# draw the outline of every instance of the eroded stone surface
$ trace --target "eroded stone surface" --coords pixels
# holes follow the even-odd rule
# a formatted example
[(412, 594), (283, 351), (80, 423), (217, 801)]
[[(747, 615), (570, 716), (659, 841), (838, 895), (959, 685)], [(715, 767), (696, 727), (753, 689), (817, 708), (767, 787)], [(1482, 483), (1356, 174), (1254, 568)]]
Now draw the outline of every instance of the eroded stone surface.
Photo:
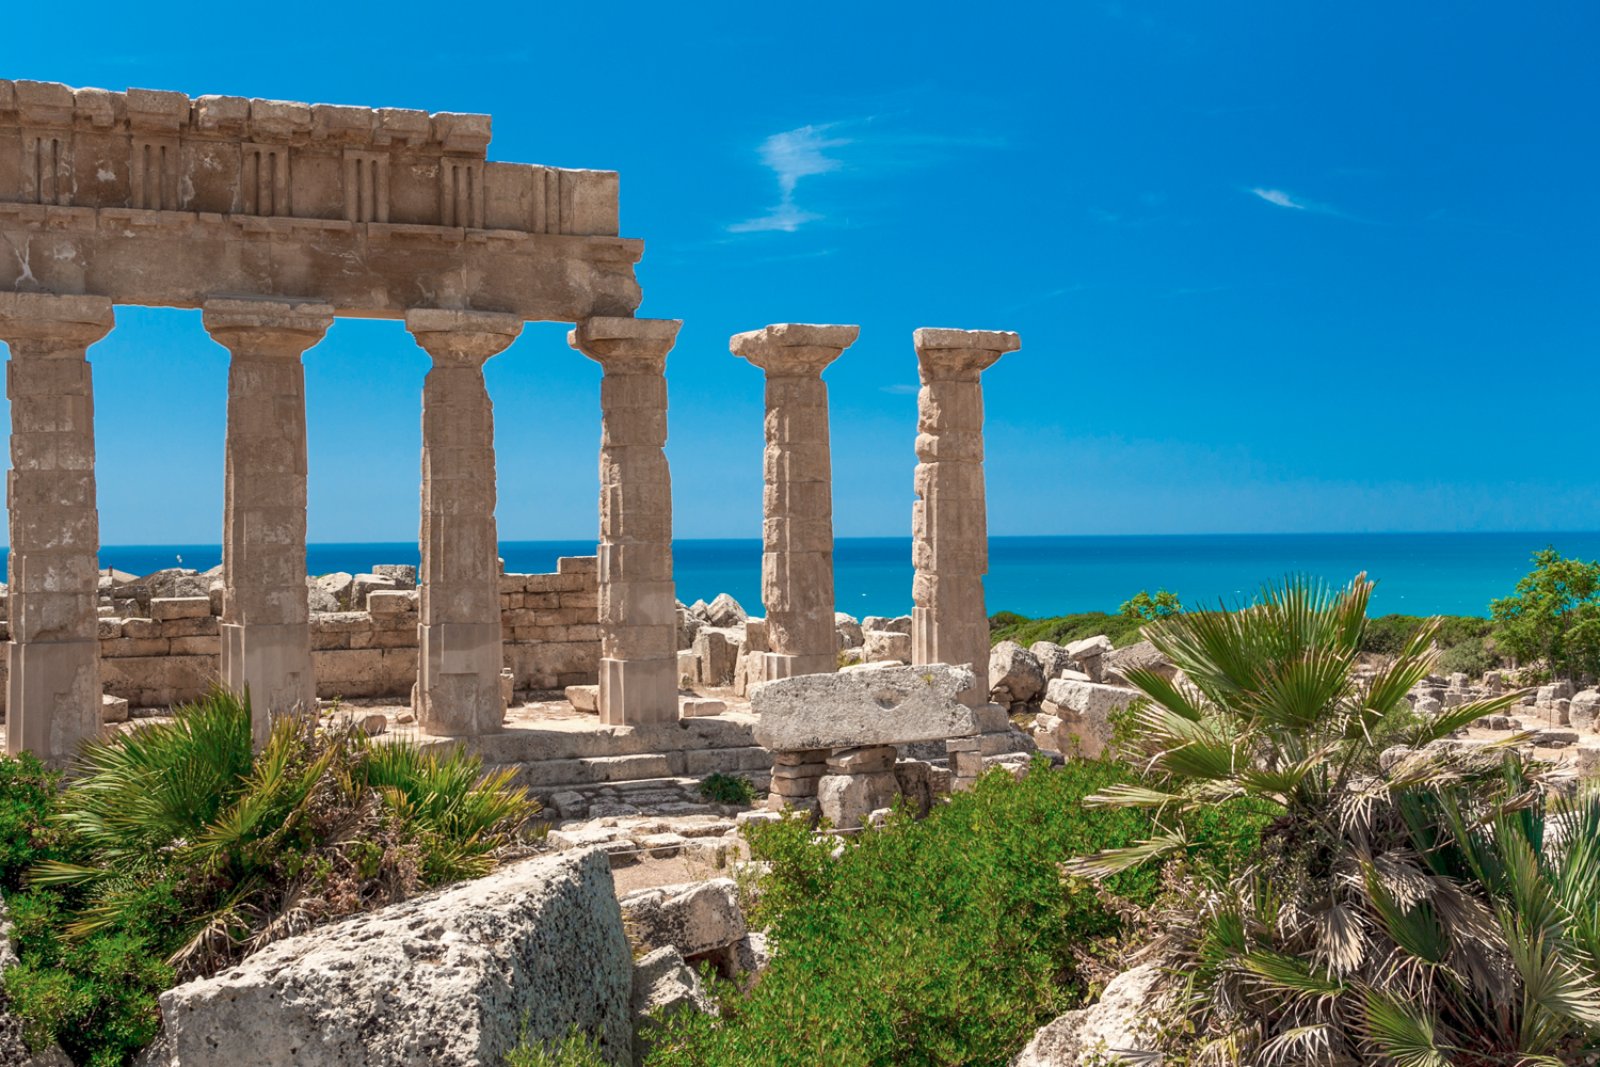
[(377, 1067), (420, 1063), (468, 1067), (501, 1062), (523, 1031), (534, 1041), (564, 1038), (574, 1025), (596, 1036), (615, 1063), (630, 1055), (633, 963), (614, 896), (609, 864), (603, 852), (523, 861), (488, 876), (273, 944), (224, 974), (178, 986), (160, 995), (164, 1032), (147, 1062), (154, 1067), (189, 1067), (202, 1064), (290, 1063), (307, 1067)]
[(957, 697), (974, 683), (969, 668), (933, 664), (803, 676), (758, 684), (751, 692), (751, 708), (759, 717), (754, 733), (759, 744), (773, 751), (816, 750), (946, 739), (978, 733), (978, 723), (972, 710)]

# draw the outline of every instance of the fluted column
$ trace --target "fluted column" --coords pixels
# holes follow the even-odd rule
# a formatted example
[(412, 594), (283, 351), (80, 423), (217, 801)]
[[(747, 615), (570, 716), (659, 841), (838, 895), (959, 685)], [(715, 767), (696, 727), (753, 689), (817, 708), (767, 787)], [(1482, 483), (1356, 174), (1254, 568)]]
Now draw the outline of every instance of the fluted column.
[(424, 385), (422, 433), (421, 543), (418, 716), (423, 732), (443, 736), (473, 736), (501, 730), (504, 712), (499, 679), (502, 663), (493, 414), (483, 375), (484, 363), (515, 341), (524, 323), (514, 315), (467, 311), (419, 310), (407, 314), (406, 326), (434, 361)]
[(834, 619), (833, 538), (828, 403), (821, 372), (858, 338), (859, 326), (840, 325), (780, 324), (732, 336), (730, 350), (766, 371), (762, 589), (770, 651), (764, 655), (764, 676), (767, 680), (836, 670), (837, 654)]
[(678, 716), (676, 656), (676, 615), (671, 552), (672, 522), (670, 470), (663, 449), (667, 436), (667, 394), (664, 366), (681, 321), (599, 317), (580, 322), (569, 335), (569, 344), (602, 365), (601, 404), (599, 587), (601, 640), (599, 711), (603, 724), (632, 724), (675, 721)]
[(98, 534), (92, 378), (85, 350), (109, 332), (115, 319), (109, 298), (0, 292), (0, 338), (10, 346), (6, 388), (11, 406), (11, 465), (7, 488), (10, 546), (8, 569), (10, 638), (7, 648), (7, 752), (30, 751), (49, 764), (63, 766), (75, 756), (82, 741), (100, 733), (102, 696), (97, 633)]
[(921, 381), (913, 512), (914, 567), (913, 662), (971, 666), (977, 683), (960, 698), (971, 706), (986, 703), (988, 694), (989, 634), (982, 579), (987, 569), (987, 542), (981, 373), (1002, 355), (1021, 347), (1017, 333), (923, 328), (914, 332)]
[(334, 316), (327, 305), (243, 300), (212, 300), (203, 306), (203, 323), (211, 338), (230, 351), (225, 459), (223, 559), (224, 590), (221, 633), (221, 680), (228, 689), (250, 695), (256, 743), (264, 742), (275, 714), (315, 713), (316, 687), (311, 658), (306, 570), (307, 506), (307, 448), (303, 353), (322, 339)]

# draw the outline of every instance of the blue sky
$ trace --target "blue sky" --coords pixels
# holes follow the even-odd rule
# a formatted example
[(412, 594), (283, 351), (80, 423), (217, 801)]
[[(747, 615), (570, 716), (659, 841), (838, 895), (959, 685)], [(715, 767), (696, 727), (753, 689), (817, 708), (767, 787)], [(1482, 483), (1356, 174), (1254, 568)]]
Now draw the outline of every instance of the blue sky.
[[(0, 77), (493, 114), (492, 159), (621, 171), (623, 234), (646, 240), (641, 315), (686, 320), (668, 369), (677, 533), (687, 537), (759, 535), (762, 376), (726, 351), (729, 334), (778, 321), (859, 322), (862, 338), (830, 371), (837, 527), (840, 535), (905, 535), (909, 525), (916, 372), (910, 331), (922, 325), (1017, 329), (1024, 347), (986, 373), (991, 533), (1600, 529), (1596, 431), (1586, 403), (1600, 375), (1600, 227), (1597, 216), (1600, 7), (1588, 0), (1510, 6), (1485, 3), (855, 4), (270, 5), (216, 5), (179, 17), (75, 5), (67, 34), (47, 5), (13, 5), (0, 32)], [(216, 541), (220, 524), (226, 353), (206, 340), (196, 313), (121, 308), (116, 333), (95, 348), (102, 539), (107, 544)], [(341, 321), (308, 357), (312, 540), (410, 540), (416, 535), (420, 388), (427, 361), (397, 323)], [(599, 368), (565, 346), (563, 325), (535, 324), (488, 368), (497, 417), (501, 536), (509, 540), (594, 535)]]

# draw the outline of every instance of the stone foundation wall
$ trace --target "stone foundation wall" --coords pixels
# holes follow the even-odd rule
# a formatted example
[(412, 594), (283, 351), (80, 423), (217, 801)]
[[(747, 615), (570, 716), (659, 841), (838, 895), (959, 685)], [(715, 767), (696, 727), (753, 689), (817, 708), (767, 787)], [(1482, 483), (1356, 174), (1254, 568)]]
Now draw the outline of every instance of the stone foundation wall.
[[(160, 707), (200, 698), (219, 677), (221, 596), (210, 595), (123, 597), (114, 602), (121, 608), (147, 604), (150, 617), (101, 616), (98, 624), (103, 690), (138, 707)], [(600, 648), (598, 617), (598, 569), (596, 557), (562, 557), (554, 574), (502, 574), (500, 581), (504, 665), (513, 671), (517, 690), (546, 690), (597, 683)], [(418, 592), (414, 589), (378, 588), (364, 594), (365, 610), (313, 612), (309, 629), (319, 698), (385, 698), (409, 703), (418, 665)], [(0, 706), (4, 696), (5, 662), (0, 657)], [(0, 638), (10, 639), (7, 625), (0, 621)]]

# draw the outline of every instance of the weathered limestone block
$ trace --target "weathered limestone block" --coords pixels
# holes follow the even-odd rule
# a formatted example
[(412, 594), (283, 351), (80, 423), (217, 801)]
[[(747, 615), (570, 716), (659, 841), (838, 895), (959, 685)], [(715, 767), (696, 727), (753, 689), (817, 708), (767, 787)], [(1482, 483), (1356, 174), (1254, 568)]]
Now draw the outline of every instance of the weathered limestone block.
[(863, 660), (870, 663), (883, 662), (909, 663), (914, 656), (913, 641), (911, 635), (889, 630), (865, 630), (863, 634)]
[(1056, 679), (1049, 682), (1043, 707), (1045, 713), (1058, 717), (1061, 721), (1056, 733), (1056, 750), (1065, 753), (1072, 750), (1074, 742), (1081, 753), (1090, 758), (1097, 757), (1112, 740), (1113, 730), (1110, 718), (1143, 696), (1139, 691), (1122, 687), (1065, 679)]
[(209, 616), (211, 604), (209, 596), (189, 597), (153, 598), (150, 603), (153, 620), (159, 622), (205, 618)]
[(1045, 682), (1060, 676), (1063, 671), (1075, 669), (1075, 663), (1068, 654), (1065, 646), (1049, 641), (1038, 641), (1030, 645), (1028, 649), (1040, 663)]
[(1034, 701), (1042, 693), (1046, 680), (1042, 665), (1032, 652), (1011, 641), (1001, 641), (990, 652), (989, 673), (991, 692), (1004, 689), (1008, 698), (1002, 703)]
[(748, 618), (747, 611), (728, 593), (720, 593), (704, 609), (704, 618), (709, 625), (721, 628), (734, 628), (746, 622)]
[(702, 882), (642, 889), (624, 895), (620, 902), (623, 919), (631, 937), (640, 946), (651, 950), (672, 945), (688, 959), (734, 945), (748, 933), (735, 882), (727, 877)]
[(1574, 694), (1570, 700), (1568, 709), (1569, 723), (1574, 729), (1582, 731), (1596, 731), (1597, 719), (1600, 719), (1600, 690), (1588, 689)]
[(739, 660), (742, 644), (735, 631), (710, 627), (702, 629), (696, 634), (692, 649), (697, 662), (696, 681), (707, 686), (724, 686), (732, 684)]
[(7, 495), (10, 542), (7, 581), (10, 642), (7, 646), (7, 752), (30, 751), (47, 763), (59, 766), (74, 758), (81, 743), (100, 732), (101, 700), (98, 630), (98, 519), (95, 473), (94, 400), (87, 348), (108, 333), (114, 321), (110, 299), (93, 296), (60, 296), (0, 291), (0, 340), (10, 347), (6, 390), (11, 406), (11, 465)]
[(859, 326), (790, 324), (734, 335), (729, 349), (766, 372), (762, 592), (772, 641), (764, 676), (768, 679), (835, 670), (836, 639), (833, 632), (833, 588), (831, 475), (827, 391), (820, 374), (859, 336)]
[(1144, 964), (1118, 975), (1109, 982), (1095, 1005), (1069, 1012), (1040, 1029), (1012, 1062), (1011, 1067), (1097, 1067), (1112, 1062), (1143, 1062), (1156, 1052), (1157, 1014), (1153, 1011), (1162, 974), (1155, 964)]
[(751, 710), (760, 717), (753, 732), (758, 743), (772, 751), (829, 749), (946, 739), (978, 733), (978, 725), (972, 709), (955, 698), (972, 684), (970, 672), (963, 667), (934, 664), (804, 676), (762, 683), (751, 690)]
[(859, 648), (863, 642), (863, 627), (854, 617), (842, 612), (836, 612), (834, 616), (836, 633), (838, 637), (838, 649)]
[(670, 473), (663, 447), (667, 438), (667, 395), (664, 367), (681, 321), (594, 317), (579, 323), (569, 334), (569, 344), (602, 365), (602, 433), (600, 463), (599, 615), (602, 649), (599, 704), (602, 722), (615, 725), (674, 721), (678, 715), (676, 673), (677, 626), (671, 555), (672, 506)]
[(696, 971), (688, 965), (676, 947), (667, 946), (648, 953), (635, 961), (631, 1005), (631, 1019), (634, 1033), (633, 1052), (634, 1063), (643, 1064), (651, 1046), (648, 1034), (651, 1028), (681, 1012), (693, 1011), (711, 1015), (719, 1014), (716, 1005), (706, 993)]
[(864, 825), (870, 813), (879, 809), (892, 807), (900, 792), (898, 779), (891, 769), (874, 773), (828, 774), (819, 780), (817, 794), (821, 814), (837, 829), (853, 829)]
[(598, 709), (598, 685), (570, 685), (565, 687), (564, 694), (576, 712), (596, 713)]
[(178, 986), (160, 995), (163, 1029), (152, 1065), (279, 1063), (323, 1067), (373, 1067), (419, 1063), (468, 1067), (499, 1062), (516, 1044), (523, 1025), (533, 1041), (563, 1038), (574, 1025), (597, 1036), (612, 1062), (624, 1062), (631, 1049), (632, 962), (605, 854), (592, 851), (519, 862), (485, 877), (277, 942), (222, 975)]
[(1127, 672), (1132, 669), (1149, 670), (1171, 681), (1177, 674), (1176, 667), (1150, 641), (1141, 641), (1131, 645), (1105, 652), (1101, 657), (1098, 676), (1092, 669), (1087, 671), (1092, 679), (1110, 684), (1128, 684)]
[(962, 696), (965, 702), (978, 705), (988, 700), (988, 622), (984, 604), (983, 577), (987, 569), (987, 531), (983, 461), (981, 372), (1005, 354), (1021, 347), (1017, 334), (1008, 332), (919, 329), (914, 334), (921, 380), (913, 518), (914, 663), (958, 663), (973, 671), (973, 687)]
[(443, 736), (475, 736), (499, 731), (503, 717), (499, 675), (503, 665), (498, 548), (495, 520), (496, 481), (492, 406), (484, 383), (483, 364), (515, 341), (524, 324), (517, 316), (479, 312), (419, 310), (408, 313), (405, 325), (434, 361), (424, 384), (421, 554), (419, 722), (424, 732)]

